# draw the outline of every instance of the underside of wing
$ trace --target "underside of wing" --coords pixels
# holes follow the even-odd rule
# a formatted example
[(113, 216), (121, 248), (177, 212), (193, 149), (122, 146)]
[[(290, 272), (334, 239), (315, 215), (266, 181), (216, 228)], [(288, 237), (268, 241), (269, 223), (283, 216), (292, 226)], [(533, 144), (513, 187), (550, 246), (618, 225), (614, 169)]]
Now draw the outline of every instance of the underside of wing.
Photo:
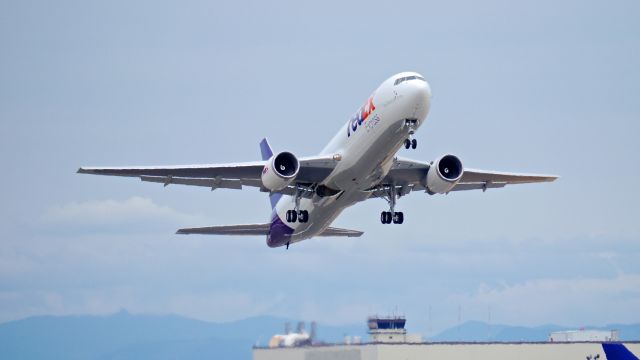
[(359, 237), (364, 234), (364, 232), (355, 230), (345, 229), (339, 228), (329, 227), (326, 229), (320, 234), (317, 236), (328, 237)]
[[(400, 196), (404, 196), (413, 191), (427, 191), (427, 175), (432, 165), (428, 162), (424, 162), (408, 159), (396, 158), (392, 167), (387, 175), (379, 185), (371, 189), (372, 197), (388, 197), (391, 187)], [(477, 190), (484, 190), (492, 188), (500, 188), (512, 184), (519, 184), (545, 182), (551, 182), (559, 178), (554, 175), (544, 175), (489, 171), (472, 169), (464, 169), (462, 176), (450, 191)]]
[[(263, 188), (261, 178), (262, 172), (267, 162), (263, 161), (238, 163), (172, 166), (115, 167), (82, 167), (76, 172), (84, 174), (131, 177), (137, 177), (146, 182), (162, 183), (166, 186), (172, 184), (208, 187), (212, 189), (222, 188), (231, 189), (240, 189), (244, 186)], [(299, 159), (300, 168), (295, 182), (308, 185), (320, 183), (333, 171), (336, 161), (330, 156), (318, 156)], [(279, 192), (289, 194), (295, 194), (295, 187), (291, 186)]]
[(262, 170), (266, 162), (261, 161), (259, 162), (252, 162), (221, 164), (191, 165), (167, 166), (122, 167), (81, 167), (77, 173), (88, 174), (133, 177), (139, 177), (144, 176), (148, 177), (171, 178), (202, 178), (206, 179), (223, 178), (237, 179), (248, 178), (252, 178), (259, 179)]
[(546, 182), (551, 182), (557, 179), (558, 177), (554, 175), (548, 175), (528, 174), (501, 172), (489, 171), (470, 169), (465, 169), (461, 179), (453, 188), (451, 191), (471, 190), (476, 189), (499, 188), (511, 184), (520, 184)]
[(269, 234), (270, 228), (270, 224), (266, 223), (261, 224), (254, 224), (232, 225), (217, 226), (193, 228), (189, 228), (179, 229), (175, 234), (191, 234), (214, 235), (265, 235)]

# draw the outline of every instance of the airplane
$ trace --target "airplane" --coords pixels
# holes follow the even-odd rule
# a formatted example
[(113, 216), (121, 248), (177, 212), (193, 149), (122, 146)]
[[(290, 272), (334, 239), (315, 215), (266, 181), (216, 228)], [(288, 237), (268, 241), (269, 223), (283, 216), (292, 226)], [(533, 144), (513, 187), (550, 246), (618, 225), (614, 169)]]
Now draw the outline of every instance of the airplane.
[(396, 156), (400, 148), (415, 149), (417, 145), (416, 132), (425, 121), (431, 105), (431, 88), (423, 76), (415, 72), (403, 72), (387, 78), (348, 120), (318, 155), (299, 158), (289, 151), (274, 152), (266, 138), (260, 142), (261, 161), (236, 163), (172, 166), (124, 167), (81, 167), (77, 173), (118, 176), (137, 177), (146, 182), (206, 187), (213, 189), (241, 189), (245, 186), (258, 188), (264, 192), (268, 192), (272, 211), (269, 222), (263, 223), (186, 228), (177, 230), (177, 234), (242, 235), (265, 235), (268, 247), (281, 247), (315, 237), (360, 237), (364, 232), (330, 226), (343, 210), (359, 202), (373, 198), (385, 199), (389, 209), (380, 213), (381, 224), (403, 224), (405, 213), (396, 210), (397, 199), (419, 190), (430, 195), (445, 194), (455, 191), (501, 188), (507, 185), (555, 181), (558, 176), (513, 173), (477, 170), (464, 168), (460, 159), (453, 154), (446, 154), (430, 162), (413, 160)]
[(626, 348), (624, 344), (620, 343), (601, 343), (606, 356), (606, 360), (638, 360), (638, 357), (636, 356), (630, 351)]

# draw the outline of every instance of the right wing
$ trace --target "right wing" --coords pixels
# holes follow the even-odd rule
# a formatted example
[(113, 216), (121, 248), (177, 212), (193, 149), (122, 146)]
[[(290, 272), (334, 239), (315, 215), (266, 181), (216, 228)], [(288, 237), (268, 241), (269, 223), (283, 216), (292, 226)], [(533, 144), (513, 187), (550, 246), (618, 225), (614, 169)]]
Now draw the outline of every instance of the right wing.
[[(172, 166), (117, 167), (82, 167), (76, 172), (86, 174), (132, 177), (137, 177), (146, 182), (161, 183), (165, 185), (175, 184), (208, 187), (212, 189), (222, 188), (233, 189), (240, 189), (244, 186), (248, 186), (262, 188), (261, 173), (267, 161), (250, 162), (219, 164)], [(303, 157), (299, 159), (300, 167), (296, 182), (302, 184), (316, 184), (321, 182), (333, 171), (336, 161), (330, 156)], [(293, 187), (289, 189), (283, 189), (282, 193), (295, 193)]]

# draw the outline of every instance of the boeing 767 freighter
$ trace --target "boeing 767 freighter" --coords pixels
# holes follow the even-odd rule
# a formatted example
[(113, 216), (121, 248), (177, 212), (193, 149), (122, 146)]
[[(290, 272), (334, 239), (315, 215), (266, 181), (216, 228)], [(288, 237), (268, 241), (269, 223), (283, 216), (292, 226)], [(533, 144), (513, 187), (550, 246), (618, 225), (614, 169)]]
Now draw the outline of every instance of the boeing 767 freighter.
[(389, 210), (380, 212), (381, 224), (403, 224), (404, 213), (395, 210), (397, 199), (414, 191), (422, 191), (430, 195), (445, 194), (454, 191), (495, 188), (516, 184), (554, 181), (557, 176), (510, 173), (465, 169), (456, 155), (446, 154), (431, 162), (418, 161), (397, 157), (396, 153), (403, 147), (416, 149), (417, 143), (414, 134), (424, 122), (430, 109), (431, 87), (419, 73), (405, 72), (390, 77), (381, 84), (350, 119), (346, 122), (319, 155), (299, 158), (287, 151), (275, 153), (265, 138), (259, 143), (263, 161), (236, 163), (175, 166), (127, 167), (82, 167), (77, 172), (91, 174), (138, 177), (143, 181), (160, 183), (199, 186), (211, 188), (241, 189), (245, 186), (256, 187), (269, 194), (272, 211), (269, 222), (263, 223), (178, 229), (177, 234), (265, 235), (268, 247), (284, 246), (317, 236), (336, 236), (357, 237), (363, 235), (361, 231), (337, 228), (329, 226), (345, 208), (370, 198), (381, 198), (387, 201)]

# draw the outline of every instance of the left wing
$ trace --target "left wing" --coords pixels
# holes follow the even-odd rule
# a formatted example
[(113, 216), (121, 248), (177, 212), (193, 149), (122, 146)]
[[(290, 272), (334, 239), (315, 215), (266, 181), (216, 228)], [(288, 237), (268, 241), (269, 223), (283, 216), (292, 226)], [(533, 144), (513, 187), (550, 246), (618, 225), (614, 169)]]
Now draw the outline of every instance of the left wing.
[[(385, 189), (391, 186), (395, 186), (400, 196), (405, 195), (412, 191), (426, 191), (426, 178), (431, 163), (401, 158), (397, 158), (388, 174), (380, 184), (379, 188), (373, 189), (373, 196), (386, 196), (387, 192)], [(507, 185), (543, 182), (552, 182), (559, 177), (552, 175), (525, 174), (468, 169), (464, 168), (462, 177), (456, 185), (450, 191), (474, 190), (476, 189), (485, 190), (489, 188), (500, 188)]]
[(459, 182), (451, 191), (456, 191), (478, 189), (486, 190), (488, 188), (498, 188), (513, 184), (520, 184), (546, 182), (551, 182), (557, 179), (559, 176), (549, 175), (526, 174), (488, 171), (471, 169), (464, 169), (463, 175)]

